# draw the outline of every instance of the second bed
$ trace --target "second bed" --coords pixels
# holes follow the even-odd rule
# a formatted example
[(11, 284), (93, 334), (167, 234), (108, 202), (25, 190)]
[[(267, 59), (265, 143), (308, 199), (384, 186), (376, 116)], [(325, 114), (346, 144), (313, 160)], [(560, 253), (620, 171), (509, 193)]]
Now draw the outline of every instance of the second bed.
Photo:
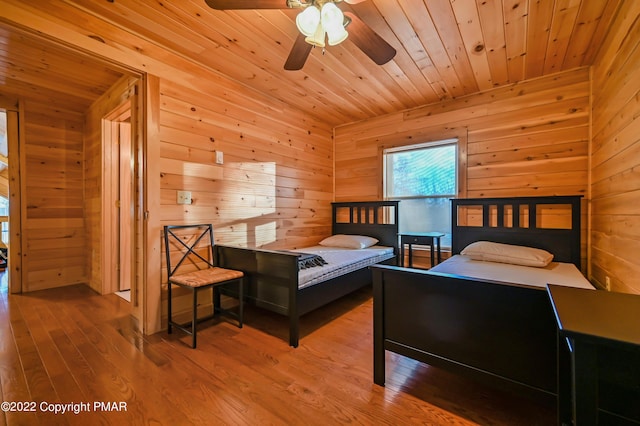
[[(593, 288), (580, 272), (581, 249), (580, 240), (581, 227), (580, 196), (570, 197), (534, 197), (452, 200), (452, 254), (457, 255), (429, 271), (388, 266), (373, 266), (374, 292), (374, 383), (385, 384), (385, 351), (391, 351), (410, 358), (505, 387), (554, 397), (558, 393), (557, 374), (559, 362), (565, 368), (569, 355), (559, 351), (555, 320), (546, 289), (547, 283)], [(528, 262), (536, 263), (540, 256), (549, 260), (547, 254), (554, 255), (553, 262), (532, 267), (504, 263), (510, 257), (520, 257), (521, 251)]]

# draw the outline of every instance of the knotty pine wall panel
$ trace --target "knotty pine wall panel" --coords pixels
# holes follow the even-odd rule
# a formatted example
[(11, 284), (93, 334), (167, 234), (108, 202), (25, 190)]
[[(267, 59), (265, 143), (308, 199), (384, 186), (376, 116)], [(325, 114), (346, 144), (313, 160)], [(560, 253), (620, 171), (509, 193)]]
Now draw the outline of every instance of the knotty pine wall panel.
[[(331, 129), (321, 123), (304, 123), (297, 111), (283, 111), (278, 114), (266, 114), (253, 104), (228, 102), (223, 96), (190, 90), (166, 79), (161, 79), (160, 151), (162, 224), (213, 222), (216, 243), (273, 248), (293, 248), (315, 244), (330, 233), (331, 217), (330, 203), (333, 199), (333, 159)], [(177, 191), (190, 191), (192, 198), (192, 205), (177, 205)], [(216, 164), (216, 151), (223, 152), (224, 164)]]
[(587, 194), (589, 120), (589, 72), (586, 67), (549, 77), (526, 81), (522, 83), (421, 108), (336, 128), (336, 201), (352, 200), (353, 194), (360, 194), (365, 199), (376, 199), (382, 196), (382, 149), (442, 139), (458, 134), (467, 135), (467, 178), (463, 185), (468, 191), (461, 196), (476, 197)]
[[(466, 166), (461, 170), (460, 197), (492, 197), (560, 195), (587, 195), (588, 181), (588, 162), (590, 78), (587, 67), (524, 82), (460, 98), (335, 128), (336, 202), (358, 199), (373, 200), (382, 198), (382, 149), (444, 139), (457, 135), (463, 142), (460, 147)], [(586, 205), (586, 200), (583, 204), (583, 256), (586, 260)]]
[[(167, 79), (160, 79), (160, 225), (198, 223), (213, 223), (215, 243), (276, 249), (304, 247), (316, 244), (331, 233), (331, 212), (330, 203), (333, 199), (333, 145), (331, 129), (321, 123), (309, 122), (296, 110), (265, 114), (261, 105), (244, 102), (231, 102), (216, 93), (225, 93), (223, 86), (213, 92), (193, 91)], [(191, 293), (179, 290), (173, 293), (173, 311), (179, 317), (191, 310)], [(177, 191), (190, 191), (193, 204), (183, 205), (177, 203)], [(161, 294), (161, 325), (166, 325), (166, 289)], [(211, 298), (205, 293), (198, 309), (204, 314), (208, 313)], [(163, 255), (161, 278), (164, 287), (167, 281), (165, 261)], [(216, 164), (216, 150), (223, 153), (223, 164)]]
[(25, 103), (24, 143), (25, 151), (25, 169), (21, 171), (26, 184), (25, 202), (26, 211), (23, 227), (24, 252), (22, 265), (26, 273), (26, 281), (22, 283), (22, 291), (27, 292), (85, 282), (86, 278), (83, 191), (83, 117), (81, 112), (57, 108), (31, 99)]
[(593, 119), (591, 189), (592, 193), (591, 220), (591, 276), (599, 286), (606, 287), (606, 276), (610, 279), (610, 287), (612, 291), (640, 294), (640, 261), (636, 255), (640, 250), (640, 168), (640, 66), (640, 2), (624, 2), (593, 68)]

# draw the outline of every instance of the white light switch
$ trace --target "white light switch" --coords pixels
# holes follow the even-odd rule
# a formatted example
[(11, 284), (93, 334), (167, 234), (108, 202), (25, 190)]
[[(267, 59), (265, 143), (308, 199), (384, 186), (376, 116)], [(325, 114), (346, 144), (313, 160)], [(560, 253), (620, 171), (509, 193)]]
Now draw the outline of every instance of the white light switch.
[(216, 154), (215, 160), (217, 164), (223, 164), (224, 162), (223, 152), (221, 151), (215, 151), (215, 156)]
[(192, 204), (191, 192), (189, 191), (177, 191), (177, 204)]

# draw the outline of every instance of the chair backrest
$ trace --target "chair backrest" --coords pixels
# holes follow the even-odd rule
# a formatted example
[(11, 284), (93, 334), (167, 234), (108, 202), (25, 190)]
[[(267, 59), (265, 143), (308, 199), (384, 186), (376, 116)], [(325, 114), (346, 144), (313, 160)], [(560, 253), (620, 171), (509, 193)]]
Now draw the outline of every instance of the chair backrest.
[(203, 269), (215, 266), (213, 255), (213, 228), (211, 224), (197, 224), (193, 225), (172, 225), (164, 226), (164, 235), (166, 262), (168, 277), (172, 277), (180, 267), (189, 265), (192, 269)]

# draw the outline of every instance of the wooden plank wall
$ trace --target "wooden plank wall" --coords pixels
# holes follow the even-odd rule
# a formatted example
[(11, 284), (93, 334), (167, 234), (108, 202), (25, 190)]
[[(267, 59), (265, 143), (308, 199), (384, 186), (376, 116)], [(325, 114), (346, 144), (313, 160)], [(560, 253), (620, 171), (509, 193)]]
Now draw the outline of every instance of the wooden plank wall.
[[(581, 68), (547, 77), (530, 80), (485, 92), (335, 128), (336, 188), (336, 201), (345, 201), (357, 198), (374, 200), (382, 197), (382, 150), (387, 148), (443, 139), (454, 136), (460, 139), (462, 160), (460, 197), (482, 197), (560, 195), (587, 195), (589, 123), (590, 103), (590, 77), (588, 68)], [(586, 260), (586, 200), (583, 204), (583, 253)]]
[[(275, 112), (258, 105), (252, 105), (238, 97), (237, 102), (216, 95), (224, 89), (196, 92), (167, 79), (161, 79), (161, 140), (160, 153), (162, 225), (212, 221), (217, 243), (274, 248), (304, 247), (319, 241), (330, 233), (331, 215), (333, 159), (331, 129), (319, 122), (304, 124), (299, 112), (292, 110)], [(192, 198), (192, 205), (177, 205), (177, 191), (190, 191)], [(224, 164), (216, 164), (216, 151), (223, 153)]]
[(83, 113), (77, 111), (67, 110), (34, 100), (25, 101), (25, 144), (25, 166), (21, 172), (25, 182), (26, 214), (23, 223), (23, 240), (25, 244), (23, 262), (26, 278), (22, 288), (25, 292), (86, 282), (87, 274), (85, 259), (86, 246), (85, 241), (83, 191)]
[(603, 288), (606, 284), (606, 277), (610, 278), (611, 290), (616, 291), (640, 294), (640, 261), (636, 255), (640, 250), (640, 133), (640, 44), (640, 1), (624, 2), (593, 68), (593, 120), (591, 189), (592, 193), (591, 254), (591, 277)]
[[(252, 101), (242, 93), (229, 93), (224, 86), (204, 87), (215, 83), (203, 83), (202, 90), (192, 90), (166, 78), (160, 80), (160, 225), (198, 223), (213, 223), (216, 243), (279, 249), (314, 245), (331, 232), (331, 202), (333, 198), (333, 148), (331, 128), (321, 122), (311, 121), (300, 112), (288, 107), (268, 105)], [(190, 295), (178, 291), (173, 303), (177, 312), (189, 309)], [(177, 204), (177, 191), (191, 192), (192, 205)], [(162, 291), (162, 324), (166, 323), (166, 292)], [(162, 255), (162, 284), (166, 284), (166, 266)], [(216, 164), (216, 151), (223, 153), (223, 164)]]

